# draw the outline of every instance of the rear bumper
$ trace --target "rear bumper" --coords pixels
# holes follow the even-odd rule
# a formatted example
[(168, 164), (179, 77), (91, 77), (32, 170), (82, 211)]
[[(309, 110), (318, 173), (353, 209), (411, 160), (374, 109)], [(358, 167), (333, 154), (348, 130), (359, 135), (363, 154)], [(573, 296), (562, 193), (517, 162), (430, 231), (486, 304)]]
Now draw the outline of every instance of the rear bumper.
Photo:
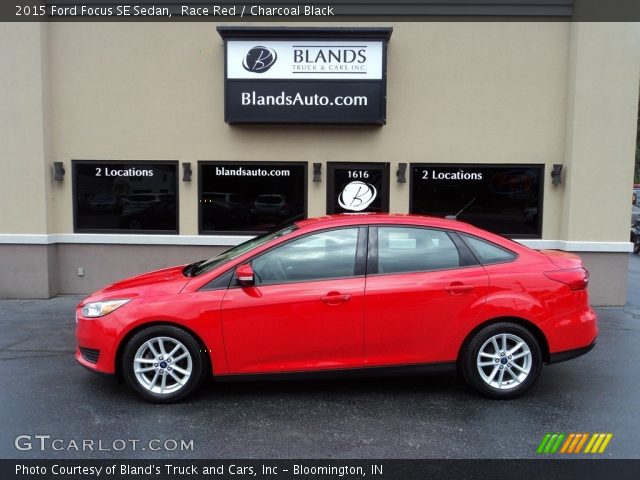
[(592, 308), (588, 307), (581, 311), (575, 312), (569, 315), (562, 315), (554, 318), (540, 326), (547, 340), (551, 359), (560, 354), (560, 358), (567, 356), (565, 352), (582, 351), (587, 352), (595, 343), (598, 333), (597, 316)]
[(549, 362), (547, 363), (551, 364), (563, 362), (583, 355), (587, 353), (592, 350), (597, 343), (595, 339), (591, 344), (585, 347), (578, 348), (570, 350), (563, 351), (550, 354)]

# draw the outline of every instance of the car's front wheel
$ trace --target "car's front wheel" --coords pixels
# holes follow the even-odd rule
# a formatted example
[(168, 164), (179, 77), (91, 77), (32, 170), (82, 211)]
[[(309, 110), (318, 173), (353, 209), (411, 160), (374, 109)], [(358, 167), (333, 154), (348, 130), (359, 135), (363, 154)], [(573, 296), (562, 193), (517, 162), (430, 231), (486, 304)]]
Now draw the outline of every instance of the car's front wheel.
[(466, 345), (460, 359), (460, 369), (467, 383), (485, 396), (497, 399), (505, 399), (517, 397), (525, 392), (537, 381), (542, 369), (542, 353), (539, 343), (536, 338), (529, 330), (518, 324), (507, 322), (500, 322), (486, 327), (477, 332)]
[(146, 400), (157, 403), (170, 403), (183, 398), (198, 388), (205, 379), (207, 371), (207, 357), (197, 341), (192, 335), (181, 329), (173, 326), (153, 326), (136, 333), (127, 343), (123, 352), (122, 363), (123, 376), (129, 385)]

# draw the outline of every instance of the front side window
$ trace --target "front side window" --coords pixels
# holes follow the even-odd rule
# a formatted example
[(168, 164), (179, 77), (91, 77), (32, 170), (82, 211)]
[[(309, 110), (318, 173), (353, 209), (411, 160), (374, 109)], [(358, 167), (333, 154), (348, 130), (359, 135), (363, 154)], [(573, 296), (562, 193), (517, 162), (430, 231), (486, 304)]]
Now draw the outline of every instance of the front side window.
[(278, 231), (264, 234), (253, 238), (234, 247), (226, 251), (215, 257), (190, 265), (187, 272), (188, 276), (197, 276), (209, 271), (228, 262), (253, 249), (261, 246), (277, 238), (288, 235), (298, 228), (296, 225), (290, 225)]
[(142, 233), (178, 233), (177, 211), (177, 162), (107, 161), (73, 161), (74, 212), (75, 231), (79, 232)]
[(378, 273), (385, 274), (436, 270), (454, 268), (461, 266), (459, 251), (447, 233), (443, 231), (423, 228), (403, 227), (378, 227)]
[(342, 278), (354, 276), (358, 238), (358, 228), (348, 228), (321, 232), (303, 237), (273, 249), (253, 260), (252, 267), (254, 271), (256, 284), (261, 285)]

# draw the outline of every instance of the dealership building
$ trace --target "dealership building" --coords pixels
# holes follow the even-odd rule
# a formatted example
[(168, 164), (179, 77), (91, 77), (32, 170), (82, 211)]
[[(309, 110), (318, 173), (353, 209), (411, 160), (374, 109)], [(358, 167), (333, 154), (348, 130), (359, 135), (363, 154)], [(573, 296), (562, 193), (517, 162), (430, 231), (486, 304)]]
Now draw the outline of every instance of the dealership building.
[(117, 279), (157, 268), (208, 258), (240, 242), (294, 220), (334, 213), (395, 212), (455, 217), (538, 249), (557, 249), (579, 253), (590, 271), (592, 302), (597, 305), (625, 304), (630, 243), (629, 233), (640, 76), (640, 23), (508, 22), (404, 22), (296, 24), (248, 23), (13, 23), (0, 26), (0, 126), (0, 298), (45, 298), (60, 294), (89, 293)]

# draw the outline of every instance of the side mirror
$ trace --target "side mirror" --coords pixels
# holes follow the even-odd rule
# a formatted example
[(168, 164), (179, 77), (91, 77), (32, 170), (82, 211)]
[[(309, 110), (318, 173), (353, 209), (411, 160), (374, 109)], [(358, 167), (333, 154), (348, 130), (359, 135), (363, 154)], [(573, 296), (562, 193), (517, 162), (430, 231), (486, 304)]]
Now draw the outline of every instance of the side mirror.
[(243, 286), (251, 286), (255, 284), (254, 273), (252, 268), (250, 264), (240, 265), (236, 270), (236, 276), (239, 282)]

